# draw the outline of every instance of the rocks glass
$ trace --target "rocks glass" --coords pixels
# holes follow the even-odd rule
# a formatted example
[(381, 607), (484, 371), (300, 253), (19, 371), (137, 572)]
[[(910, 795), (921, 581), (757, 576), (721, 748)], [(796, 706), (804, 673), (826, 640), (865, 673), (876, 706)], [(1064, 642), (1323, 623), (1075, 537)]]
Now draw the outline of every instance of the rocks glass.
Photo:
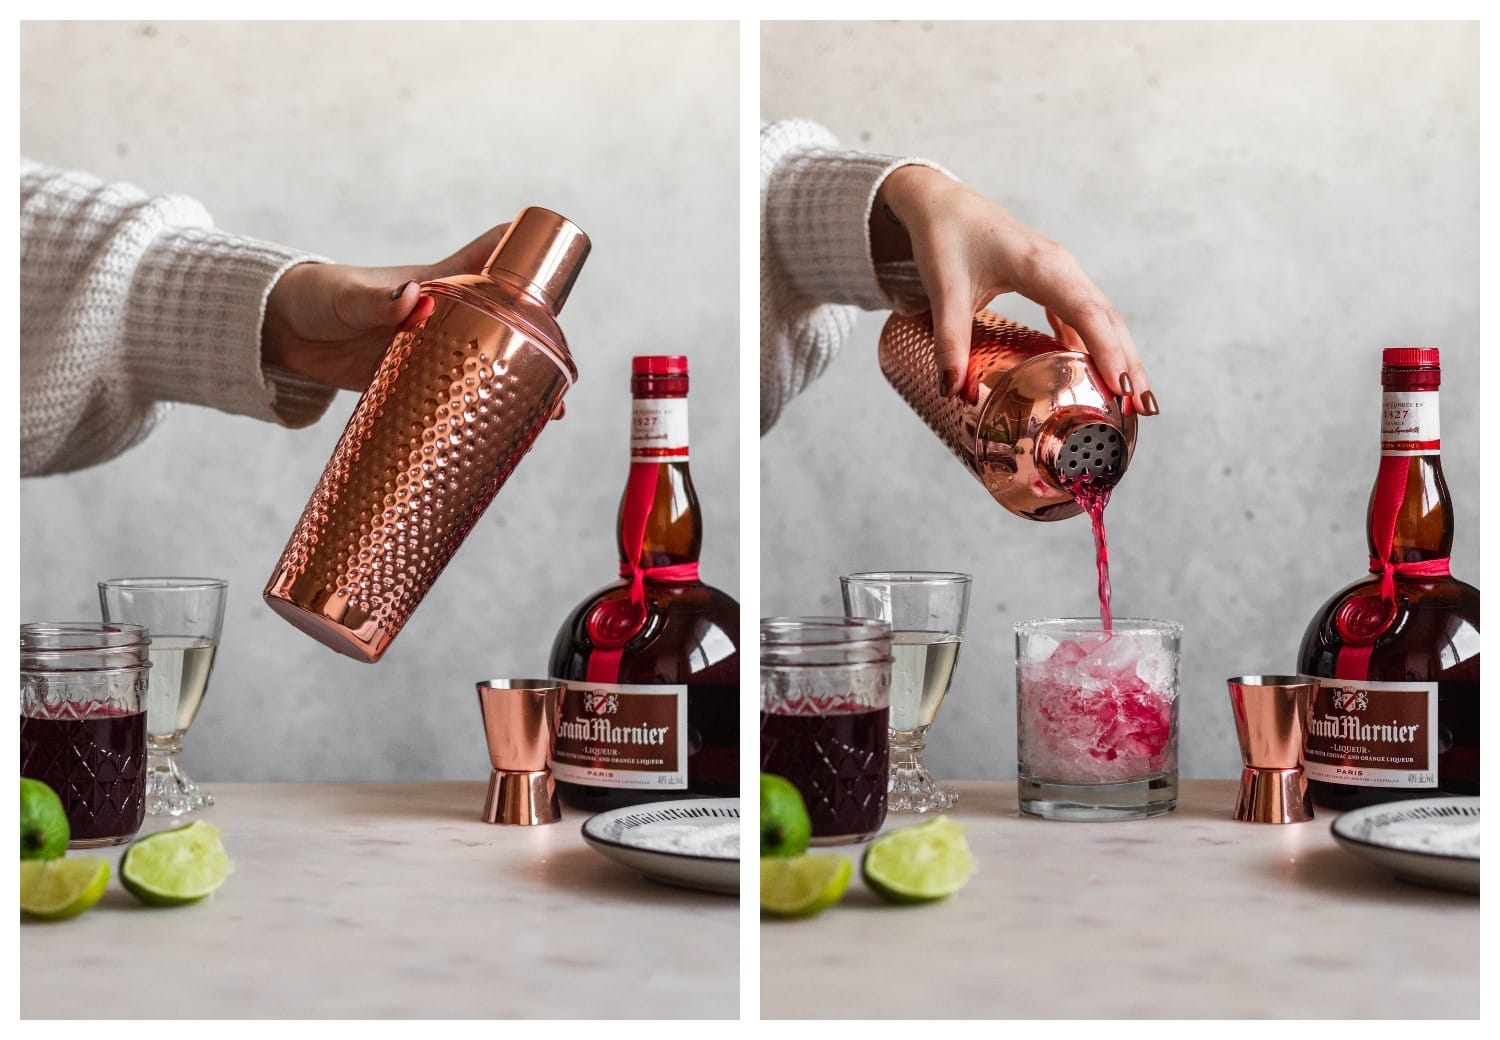
[(888, 732), (892, 657), (890, 624), (881, 620), (819, 617), (761, 619), (761, 770), (787, 778), (801, 793), (811, 819), (812, 844), (825, 845), (862, 841), (874, 836), (884, 822), (887, 806)]
[(1017, 684), (1018, 792), (1021, 812), (1053, 819), (1106, 820), (1139, 818), (1165, 813), (1176, 807), (1179, 650), (1182, 626), (1172, 621), (1116, 618), (1107, 632), (1098, 618), (1030, 620), (1016, 625)]

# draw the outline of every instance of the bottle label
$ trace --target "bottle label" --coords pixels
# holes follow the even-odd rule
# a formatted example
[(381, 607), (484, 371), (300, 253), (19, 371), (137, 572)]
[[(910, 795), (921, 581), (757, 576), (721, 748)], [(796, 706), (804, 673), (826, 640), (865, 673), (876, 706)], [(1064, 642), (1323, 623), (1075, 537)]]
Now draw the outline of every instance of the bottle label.
[(687, 789), (687, 686), (683, 684), (639, 685), (568, 681), (561, 705), (555, 748), (550, 765), (557, 780), (588, 786), (666, 791)]
[(1305, 773), (1309, 779), (1358, 787), (1438, 788), (1438, 686), (1436, 682), (1389, 682), (1327, 678), (1318, 680), (1310, 708), (1304, 760)]
[(1438, 392), (1434, 390), (1420, 391), (1385, 391), (1383, 397), (1381, 456), (1409, 456), (1435, 454), (1440, 451), (1439, 402)]
[(689, 462), (687, 397), (674, 398), (646, 398), (633, 400), (631, 444), (631, 462)]

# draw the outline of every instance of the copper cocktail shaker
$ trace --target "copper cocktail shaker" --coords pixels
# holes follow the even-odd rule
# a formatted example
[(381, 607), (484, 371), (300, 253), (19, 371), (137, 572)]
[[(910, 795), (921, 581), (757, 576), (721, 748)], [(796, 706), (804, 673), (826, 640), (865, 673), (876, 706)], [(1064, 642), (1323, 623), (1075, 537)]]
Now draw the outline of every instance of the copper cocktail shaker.
[(576, 225), (550, 210), (530, 206), (515, 218), (481, 273), (424, 282), (421, 290), (434, 299), (435, 309), (419, 325), (398, 334), (352, 416), (264, 591), (267, 604), (297, 627), (337, 651), (367, 662), (378, 661), (554, 412), (578, 374), (556, 318), (590, 249), (589, 239)]
[(1065, 348), (1059, 341), (987, 310), (975, 315), (967, 377), (955, 396), (942, 398), (931, 314), (893, 315), (881, 330), (879, 364), (888, 381), (1000, 504), (1014, 513), (1035, 520), (1060, 520), (1083, 511), (1074, 492), (1082, 488), (1107, 489), (1119, 482), (1129, 463), (1136, 437), (1137, 420), (1107, 388), (1088, 355)]

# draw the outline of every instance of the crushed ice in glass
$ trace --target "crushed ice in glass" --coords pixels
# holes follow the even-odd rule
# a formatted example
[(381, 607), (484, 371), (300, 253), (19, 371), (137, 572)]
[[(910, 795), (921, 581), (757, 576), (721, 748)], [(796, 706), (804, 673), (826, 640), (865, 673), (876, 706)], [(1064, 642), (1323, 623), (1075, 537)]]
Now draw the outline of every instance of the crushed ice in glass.
[(1118, 631), (1108, 634), (1090, 634), (1038, 648), (1033, 636), (1020, 671), (1019, 758), (1028, 777), (1058, 783), (1088, 784), (1137, 780), (1175, 767), (1175, 747), (1171, 744), (1177, 665), (1175, 653), (1162, 646), (1158, 633)]

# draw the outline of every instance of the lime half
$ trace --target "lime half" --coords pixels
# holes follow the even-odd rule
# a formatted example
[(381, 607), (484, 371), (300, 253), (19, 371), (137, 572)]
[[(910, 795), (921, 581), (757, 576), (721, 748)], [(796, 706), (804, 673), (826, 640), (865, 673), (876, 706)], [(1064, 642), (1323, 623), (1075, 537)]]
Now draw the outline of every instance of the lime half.
[(939, 817), (927, 823), (894, 831), (879, 838), (867, 849), (862, 862), (862, 873), (866, 884), (886, 901), (896, 903), (918, 903), (939, 900), (958, 892), (969, 879), (974, 869), (974, 859), (966, 841), (963, 828), (946, 817)]
[(840, 901), (845, 892), (853, 873), (851, 860), (842, 854), (765, 858), (761, 860), (761, 908), (764, 913), (784, 917), (809, 917)]
[(52, 859), (64, 856), (70, 837), (70, 826), (61, 799), (49, 785), (36, 779), (21, 777), (19, 814), (20, 826), (20, 860)]
[(219, 828), (200, 820), (178, 828), (157, 833), (138, 840), (129, 847), (120, 862), (120, 879), (125, 888), (143, 902), (154, 905), (180, 905), (201, 900), (219, 888), (232, 871), (232, 864), (223, 846)]
[(761, 857), (787, 857), (800, 855), (807, 850), (811, 833), (810, 818), (799, 790), (784, 777), (762, 773), (760, 777)]
[(20, 906), (24, 913), (44, 919), (62, 919), (74, 916), (90, 908), (99, 901), (107, 887), (110, 871), (108, 860), (97, 857), (75, 857), (45, 860), (35, 859), (20, 862)]

